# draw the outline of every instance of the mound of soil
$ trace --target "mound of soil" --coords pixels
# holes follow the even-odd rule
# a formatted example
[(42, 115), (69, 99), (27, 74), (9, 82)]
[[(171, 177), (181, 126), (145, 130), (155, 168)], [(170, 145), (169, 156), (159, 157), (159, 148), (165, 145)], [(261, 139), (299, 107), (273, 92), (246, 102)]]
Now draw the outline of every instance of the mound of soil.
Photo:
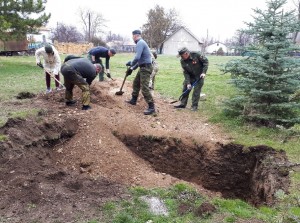
[(17, 99), (21, 99), (34, 98), (36, 95), (32, 93), (28, 92), (20, 92), (16, 97)]
[[(90, 219), (103, 219), (101, 208), (105, 202), (129, 197), (125, 190), (129, 186), (142, 186), (147, 188), (160, 187), (168, 187), (180, 182), (192, 184), (200, 192), (210, 196), (221, 195), (225, 197), (241, 198), (254, 204), (272, 204), (274, 200), (274, 193), (279, 189), (287, 191), (289, 184), (288, 171), (280, 169), (277, 164), (287, 162), (286, 153), (263, 146), (247, 148), (241, 145), (235, 145), (230, 141), (230, 137), (223, 133), (219, 127), (208, 124), (205, 118), (199, 113), (186, 110), (174, 110), (169, 99), (165, 99), (155, 92), (156, 115), (146, 116), (142, 113), (147, 106), (142, 96), (135, 107), (124, 102), (131, 97), (131, 84), (126, 82), (123, 96), (115, 95), (121, 85), (122, 80), (100, 82), (94, 81), (91, 87), (92, 110), (81, 111), (81, 90), (74, 88), (74, 98), (78, 102), (72, 107), (65, 106), (63, 90), (46, 95), (42, 94), (28, 100), (28, 104), (20, 103), (20, 108), (40, 108), (39, 116), (22, 119), (10, 119), (0, 130), (0, 134), (8, 136), (8, 140), (0, 143), (0, 219), (9, 222), (72, 222)], [(5, 104), (18, 109), (17, 103)]]

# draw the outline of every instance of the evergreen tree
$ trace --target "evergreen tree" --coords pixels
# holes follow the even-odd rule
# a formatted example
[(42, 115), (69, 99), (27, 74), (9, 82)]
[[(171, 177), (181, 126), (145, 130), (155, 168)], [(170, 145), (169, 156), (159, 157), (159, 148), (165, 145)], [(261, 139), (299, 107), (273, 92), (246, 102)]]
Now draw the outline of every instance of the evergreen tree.
[(52, 14), (46, 14), (42, 12), (46, 9), (45, 8), (44, 4), (48, 1), (44, 0), (0, 0), (0, 39), (5, 41), (14, 38), (23, 38), (28, 33), (37, 33), (37, 29), (47, 23), (51, 15)]
[(257, 9), (254, 10), (255, 14), (253, 23), (246, 23), (248, 28), (242, 31), (250, 35), (255, 39), (254, 43), (245, 47), (244, 50), (249, 56), (246, 58), (234, 60), (227, 63), (223, 70), (226, 73), (231, 73), (231, 83), (237, 87), (239, 95), (232, 98), (226, 102), (228, 110), (226, 111), (234, 112), (235, 115), (239, 115), (251, 121), (268, 126), (282, 125), (288, 127), (292, 126), (297, 123), (300, 123), (299, 112), (300, 102), (289, 100), (293, 94), (299, 90), (300, 82), (300, 62), (299, 58), (292, 57), (290, 52), (299, 51), (298, 47), (294, 45), (290, 37), (292, 33), (300, 30), (300, 26), (294, 11), (284, 11), (283, 7), (286, 3), (286, 0), (271, 0), (267, 2), (268, 9), (264, 11)]
[(219, 55), (223, 56), (224, 55), (224, 51), (222, 47), (220, 47), (217, 51), (217, 55)]

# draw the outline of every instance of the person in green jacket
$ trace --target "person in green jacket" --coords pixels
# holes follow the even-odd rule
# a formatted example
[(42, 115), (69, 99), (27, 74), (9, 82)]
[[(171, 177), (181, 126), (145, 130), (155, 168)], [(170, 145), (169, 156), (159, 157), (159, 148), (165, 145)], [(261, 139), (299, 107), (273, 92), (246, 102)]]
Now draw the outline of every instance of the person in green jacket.
[(205, 56), (198, 52), (193, 51), (189, 51), (186, 47), (182, 47), (184, 48), (179, 49), (178, 54), (181, 58), (180, 62), (183, 70), (184, 79), (183, 86), (183, 92), (187, 92), (183, 96), (181, 100), (179, 105), (174, 106), (174, 108), (185, 108), (188, 102), (189, 94), (194, 87), (192, 97), (192, 102), (191, 111), (198, 111), (198, 102), (199, 104), (201, 90), (204, 84), (204, 80), (208, 69), (208, 64), (209, 64), (208, 60)]

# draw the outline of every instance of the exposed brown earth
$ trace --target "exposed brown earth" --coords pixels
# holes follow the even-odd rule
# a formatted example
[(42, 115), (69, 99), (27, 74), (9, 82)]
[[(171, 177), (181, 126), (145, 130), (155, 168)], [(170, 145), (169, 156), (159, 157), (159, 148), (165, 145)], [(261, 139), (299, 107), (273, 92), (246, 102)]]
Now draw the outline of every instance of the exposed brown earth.
[[(201, 116), (201, 111), (195, 112), (187, 110), (174, 110), (170, 103), (171, 99), (165, 99), (155, 93), (157, 115), (145, 116), (142, 111), (147, 107), (145, 101), (140, 97), (136, 106), (129, 105), (124, 101), (130, 98), (131, 84), (126, 82), (123, 96), (115, 95), (123, 80), (99, 82), (94, 81), (91, 87), (92, 97), (92, 110), (82, 111), (80, 102), (81, 92), (77, 87), (73, 93), (78, 101), (73, 107), (64, 106), (64, 91), (45, 95), (41, 94), (36, 96), (24, 93), (19, 94), (19, 100), (25, 97), (27, 102), (17, 103), (7, 103), (2, 105), (18, 109), (33, 108), (41, 109), (38, 116), (25, 119), (10, 119), (0, 130), (0, 134), (7, 135), (9, 140), (0, 143), (0, 222), (28, 222), (38, 220), (37, 222), (75, 222), (75, 220), (98, 219), (102, 214), (101, 208), (105, 202), (130, 197), (125, 189), (129, 186), (142, 186), (147, 188), (166, 187), (182, 182), (191, 184), (201, 193), (207, 196), (220, 196), (243, 199), (256, 205), (265, 203), (271, 205), (274, 201), (274, 193), (279, 189), (287, 191), (289, 184), (288, 171), (277, 165), (288, 161), (285, 153), (265, 146), (246, 147), (232, 143), (230, 137), (222, 132), (219, 127), (208, 123), (205, 117)], [(198, 211), (200, 215), (206, 212), (214, 212), (209, 205)]]

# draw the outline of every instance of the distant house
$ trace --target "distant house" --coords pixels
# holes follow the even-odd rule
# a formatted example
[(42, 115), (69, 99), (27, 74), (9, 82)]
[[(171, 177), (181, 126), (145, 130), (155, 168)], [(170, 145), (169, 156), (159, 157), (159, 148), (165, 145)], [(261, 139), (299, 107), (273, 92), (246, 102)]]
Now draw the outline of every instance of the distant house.
[(109, 48), (113, 48), (118, 52), (135, 52), (136, 44), (132, 41), (113, 41), (106, 43)]
[(173, 55), (179, 54), (178, 53), (178, 49), (182, 47), (187, 47), (189, 50), (194, 51), (201, 51), (201, 47), (203, 43), (199, 41), (197, 37), (193, 34), (187, 28), (183, 27), (181, 27), (166, 39), (162, 44), (162, 54)]
[(48, 28), (44, 27), (40, 27), (39, 30), (38, 34), (27, 34), (27, 39), (29, 43), (28, 49), (35, 49), (39, 48), (47, 43), (52, 43), (51, 39), (50, 38), (51, 34), (51, 30)]
[(214, 43), (206, 47), (205, 51), (207, 54), (220, 55), (227, 55), (229, 53), (229, 49), (228, 48), (225, 44), (219, 42), (215, 42), (217, 43)]

